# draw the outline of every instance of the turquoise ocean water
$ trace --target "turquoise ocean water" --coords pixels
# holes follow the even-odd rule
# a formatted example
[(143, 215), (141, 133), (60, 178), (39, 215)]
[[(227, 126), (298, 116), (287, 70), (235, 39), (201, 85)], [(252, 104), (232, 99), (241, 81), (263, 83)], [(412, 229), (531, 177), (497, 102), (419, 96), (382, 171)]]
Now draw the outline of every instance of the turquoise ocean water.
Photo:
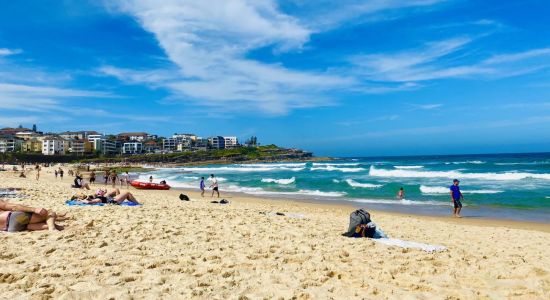
[[(207, 178), (212, 173), (218, 177), (221, 192), (235, 192), (268, 197), (348, 203), (360, 207), (424, 214), (449, 214), (450, 206), (449, 186), (454, 178), (460, 179), (465, 201), (464, 215), (472, 217), (491, 217), (550, 222), (550, 153), (541, 154), (518, 154), (398, 157), (345, 158), (322, 162), (290, 163), (234, 164), (170, 168), (160, 169), (141, 175), (143, 180), (153, 175), (156, 181), (164, 179), (173, 187), (198, 189), (200, 176)], [(405, 200), (398, 200), (396, 194), (401, 186), (405, 191)]]

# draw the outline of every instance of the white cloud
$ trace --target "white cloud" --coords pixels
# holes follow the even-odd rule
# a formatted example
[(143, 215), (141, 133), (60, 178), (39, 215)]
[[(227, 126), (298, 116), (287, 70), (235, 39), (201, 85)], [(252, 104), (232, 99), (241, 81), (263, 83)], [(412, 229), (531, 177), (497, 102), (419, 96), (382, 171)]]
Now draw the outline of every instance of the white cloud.
[(500, 78), (517, 76), (532, 73), (550, 66), (547, 58), (550, 57), (550, 48), (533, 49), (522, 52), (494, 55), (484, 59), (477, 59), (477, 62), (465, 62), (468, 55), (464, 54), (466, 46), (472, 43), (473, 39), (463, 37), (428, 43), (422, 47), (393, 53), (359, 55), (352, 58), (352, 62), (356, 67), (355, 74), (369, 80), (380, 82), (414, 82), (453, 78), (489, 78)]
[(16, 49), (0, 48), (0, 56), (6, 56), (18, 54), (22, 52), (20, 49)]
[(345, 1), (337, 0), (319, 0), (315, 1), (291, 0), (289, 2), (298, 9), (297, 15), (312, 28), (318, 31), (329, 30), (339, 26), (344, 22), (360, 23), (395, 18), (395, 13), (399, 12), (403, 12), (403, 9), (423, 8), (434, 6), (447, 0), (372, 0), (368, 1), (360, 0), (349, 0)]
[(283, 114), (293, 108), (326, 105), (331, 101), (320, 96), (320, 92), (350, 86), (355, 83), (353, 78), (328, 74), (324, 71), (299, 71), (288, 68), (280, 64), (268, 64), (247, 58), (247, 54), (252, 50), (267, 46), (273, 46), (279, 51), (299, 50), (308, 41), (311, 30), (301, 24), (299, 20), (281, 12), (273, 1), (247, 1), (243, 0), (227, 1), (164, 1), (162, 6), (151, 0), (120, 0), (110, 7), (131, 15), (148, 31), (152, 32), (169, 58), (176, 65), (176, 70), (149, 70), (145, 71), (122, 69), (111, 66), (105, 66), (99, 70), (128, 83), (145, 83), (155, 87), (165, 87), (185, 101), (201, 101), (202, 105), (232, 109), (259, 110), (274, 114)]

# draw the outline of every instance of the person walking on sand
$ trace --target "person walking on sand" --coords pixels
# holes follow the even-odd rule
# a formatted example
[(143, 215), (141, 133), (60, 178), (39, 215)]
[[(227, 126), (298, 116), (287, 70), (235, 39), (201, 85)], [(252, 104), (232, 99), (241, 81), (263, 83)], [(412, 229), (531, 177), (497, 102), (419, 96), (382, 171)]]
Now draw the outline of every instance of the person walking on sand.
[(93, 185), (94, 184), (96, 179), (96, 175), (94, 171), (93, 170), (90, 174), (89, 182)]
[(212, 193), (211, 197), (213, 197), (215, 191), (217, 194), (218, 199), (220, 196), (218, 185), (218, 182), (214, 175), (215, 174), (211, 174), (211, 175), (210, 179), (211, 183), (210, 187), (212, 188)]
[(41, 168), (40, 165), (37, 164), (35, 167), (36, 173), (36, 180), (39, 180)]
[(404, 189), (405, 188), (401, 187), (398, 192), (397, 194), (397, 198), (400, 200), (403, 200), (405, 198)]
[(459, 182), (458, 178), (453, 180), (453, 185), (450, 186), (450, 190), (451, 200), (454, 206), (454, 216), (460, 218), (461, 218), (460, 214), (462, 206), (461, 200), (463, 200), (463, 196), (460, 190), (459, 186)]
[(55, 178), (56, 180), (58, 177), (58, 171), (56, 170), (54, 170)]
[(61, 180), (63, 179), (64, 172), (60, 167), (58, 172)]
[(204, 197), (205, 189), (204, 177), (201, 177), (200, 186), (201, 193), (201, 197)]

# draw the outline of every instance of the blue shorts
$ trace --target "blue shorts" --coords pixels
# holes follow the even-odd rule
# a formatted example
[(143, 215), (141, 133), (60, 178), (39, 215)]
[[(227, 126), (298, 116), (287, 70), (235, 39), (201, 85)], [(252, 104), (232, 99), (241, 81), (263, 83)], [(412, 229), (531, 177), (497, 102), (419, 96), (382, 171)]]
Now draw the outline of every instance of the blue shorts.
[(462, 204), (460, 200), (461, 199), (453, 199), (454, 207), (455, 208), (462, 208)]

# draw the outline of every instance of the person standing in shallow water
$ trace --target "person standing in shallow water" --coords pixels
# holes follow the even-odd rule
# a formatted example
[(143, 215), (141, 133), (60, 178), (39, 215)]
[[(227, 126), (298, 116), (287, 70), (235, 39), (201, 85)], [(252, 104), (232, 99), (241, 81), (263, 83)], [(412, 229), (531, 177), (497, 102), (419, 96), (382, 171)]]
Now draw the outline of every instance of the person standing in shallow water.
[(460, 214), (462, 206), (461, 200), (463, 200), (463, 196), (460, 190), (459, 185), (459, 180), (455, 179), (453, 181), (453, 185), (450, 186), (450, 190), (451, 200), (454, 206), (454, 216), (460, 218), (461, 218)]
[(404, 195), (404, 189), (405, 188), (401, 187), (398, 192), (397, 194), (397, 198), (400, 200), (403, 200), (405, 196), (404, 197), (405, 193)]

